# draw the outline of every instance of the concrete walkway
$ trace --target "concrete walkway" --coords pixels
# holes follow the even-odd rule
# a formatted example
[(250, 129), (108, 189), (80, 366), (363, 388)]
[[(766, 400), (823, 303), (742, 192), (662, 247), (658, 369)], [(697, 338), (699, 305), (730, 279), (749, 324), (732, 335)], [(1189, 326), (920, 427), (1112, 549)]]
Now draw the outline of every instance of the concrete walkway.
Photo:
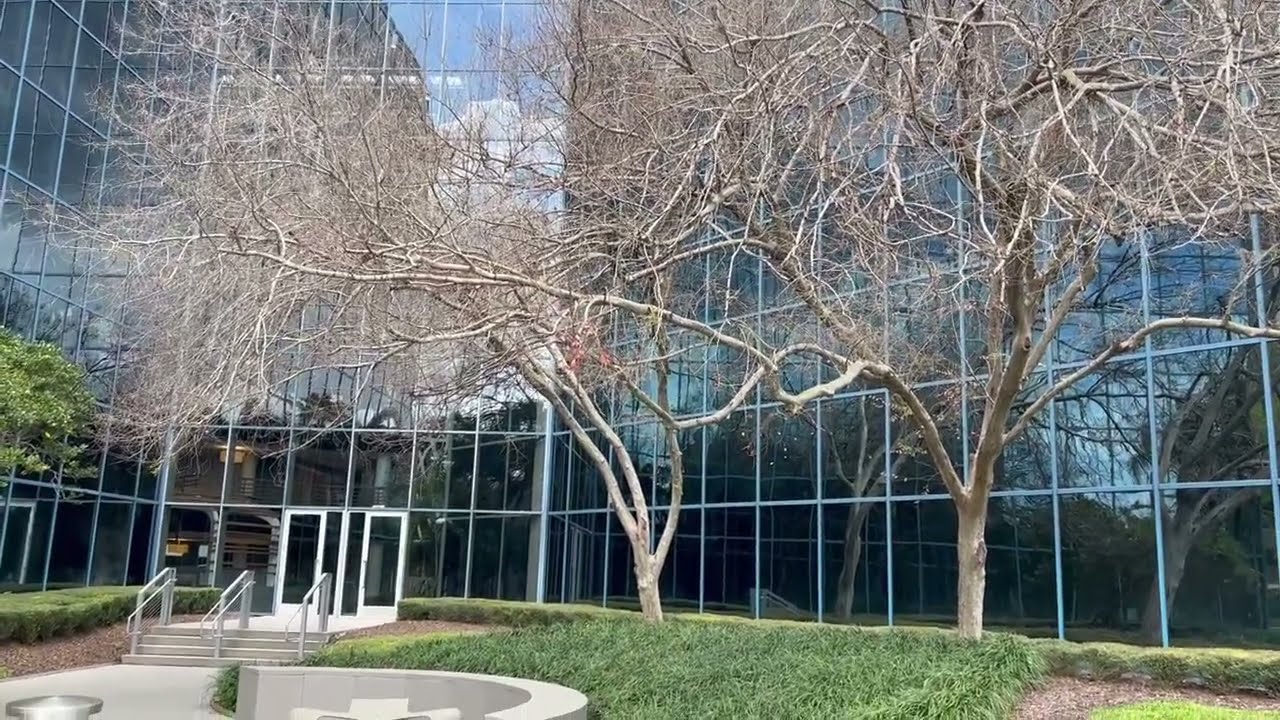
[(210, 711), (211, 683), (218, 669), (114, 665), (8, 680), (0, 682), (0, 715), (9, 701), (35, 696), (59, 694), (78, 694), (98, 697), (104, 701), (103, 712), (93, 720), (211, 720), (221, 717)]

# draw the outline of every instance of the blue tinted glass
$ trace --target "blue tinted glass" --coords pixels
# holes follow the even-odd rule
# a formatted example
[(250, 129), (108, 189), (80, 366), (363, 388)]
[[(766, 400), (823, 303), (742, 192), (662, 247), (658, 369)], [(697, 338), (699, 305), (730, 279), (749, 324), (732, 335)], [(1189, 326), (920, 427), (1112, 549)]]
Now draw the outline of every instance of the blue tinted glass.
[(405, 67), (415, 62), (424, 69), (440, 68), (443, 60), (445, 10), (444, 6), (432, 6), (394, 0), (388, 3), (392, 27), (389, 39), (390, 50), (388, 64), (394, 67)]
[(458, 5), (450, 4), (448, 8), (445, 47), (445, 66), (450, 69), (491, 69), (497, 67), (497, 49), (502, 7), (497, 4), (476, 4)]

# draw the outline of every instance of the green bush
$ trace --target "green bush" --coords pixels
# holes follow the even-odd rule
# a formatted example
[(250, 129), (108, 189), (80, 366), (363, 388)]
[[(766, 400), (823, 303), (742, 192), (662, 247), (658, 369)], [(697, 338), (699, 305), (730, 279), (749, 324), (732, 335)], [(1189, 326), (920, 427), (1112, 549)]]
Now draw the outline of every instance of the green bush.
[(1036, 641), (1052, 674), (1103, 680), (1142, 680), (1164, 685), (1205, 687), (1218, 691), (1245, 691), (1280, 695), (1280, 652), (1274, 651), (1215, 648), (1149, 648), (1110, 643), (1075, 643), (1056, 641)]
[[(594, 619), (576, 623), (555, 622), (480, 635), (369, 638), (342, 641), (310, 657), (307, 664), (318, 666), (431, 669), (511, 675), (557, 683), (583, 691), (590, 699), (593, 716), (600, 718), (816, 718), (855, 717), (888, 720), (928, 718), (1005, 718), (1026, 688), (1042, 677), (1043, 662), (1029, 640), (998, 634), (976, 644), (945, 633), (834, 631), (815, 626), (738, 623), (675, 622), (658, 625), (627, 621)], [(219, 677), (214, 694), (219, 705), (234, 708), (238, 673), (232, 669)]]
[(1090, 715), (1090, 720), (1280, 720), (1280, 712), (1241, 710), (1206, 706), (1187, 702), (1151, 702), (1138, 704), (1106, 708), (1095, 711)]
[[(1032, 641), (1042, 654), (1051, 674), (1108, 680), (1138, 679), (1164, 685), (1206, 687), (1220, 691), (1244, 691), (1280, 695), (1280, 651), (1204, 648), (1150, 648), (1114, 643), (1080, 643), (1039, 639)], [(435, 620), (520, 628), (606, 618), (639, 619), (638, 613), (622, 609), (576, 604), (537, 604), (509, 601), (453, 598), (417, 598), (403, 601), (398, 608), (401, 620)], [(814, 624), (783, 620), (748, 620), (737, 616), (670, 612), (669, 619), (675, 623), (750, 624), (758, 626), (804, 628)], [(899, 627), (892, 632), (948, 635), (948, 631), (927, 627), (911, 628)], [(844, 625), (825, 625), (828, 631), (857, 630)], [(885, 628), (866, 628), (862, 632), (885, 632)]]
[(541, 604), (512, 601), (442, 597), (438, 598), (414, 598), (401, 601), (398, 606), (397, 615), (399, 620), (428, 620), (514, 627), (542, 626), (592, 619), (616, 618), (621, 619), (639, 619), (639, 614), (631, 611), (590, 605), (574, 604)]
[(212, 704), (215, 709), (233, 714), (237, 704), (240, 666), (234, 665), (222, 669), (214, 680), (212, 691)]
[[(35, 593), (8, 594), (0, 595), (0, 642), (14, 641), (24, 643), (40, 642), (58, 636), (80, 634), (96, 628), (122, 623), (134, 611), (137, 588), (121, 587), (90, 587)], [(220, 591), (212, 588), (178, 588), (175, 594), (175, 614), (203, 613), (217, 601)]]

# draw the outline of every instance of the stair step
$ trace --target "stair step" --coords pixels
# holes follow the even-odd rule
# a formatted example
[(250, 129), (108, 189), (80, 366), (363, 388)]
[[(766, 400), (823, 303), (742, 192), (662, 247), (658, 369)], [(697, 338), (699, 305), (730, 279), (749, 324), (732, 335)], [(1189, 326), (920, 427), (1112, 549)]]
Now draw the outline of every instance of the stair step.
[(227, 657), (215, 659), (211, 657), (171, 655), (141, 655), (127, 654), (122, 659), (122, 663), (129, 665), (168, 666), (187, 667), (224, 667), (243, 664), (262, 665), (274, 665), (282, 663), (254, 659), (234, 658)]
[[(288, 647), (297, 650), (297, 637), (286, 638), (282, 637), (271, 638), (249, 637), (223, 637), (223, 648), (250, 649), (273, 649)], [(153, 646), (197, 646), (212, 647), (214, 643), (213, 637), (201, 637), (197, 635), (179, 635), (148, 633), (142, 637), (141, 644)], [(312, 638), (309, 634), (305, 644), (308, 651), (317, 650), (325, 645), (326, 640)]]
[[(274, 648), (231, 648), (224, 646), (222, 652), (224, 656), (243, 659), (293, 661), (298, 659), (297, 647), (281, 646)], [(137, 654), (149, 656), (180, 656), (213, 657), (214, 649), (212, 645), (151, 645), (144, 643), (139, 645)]]
[[(280, 639), (291, 636), (296, 642), (297, 629), (288, 632), (277, 630), (243, 629), (227, 626), (224, 630), (224, 638), (251, 639)], [(161, 626), (149, 629), (148, 634), (199, 638), (201, 631), (199, 627)], [(320, 642), (326, 642), (330, 638), (330, 633), (320, 633), (312, 629), (308, 631), (308, 639), (313, 637)]]

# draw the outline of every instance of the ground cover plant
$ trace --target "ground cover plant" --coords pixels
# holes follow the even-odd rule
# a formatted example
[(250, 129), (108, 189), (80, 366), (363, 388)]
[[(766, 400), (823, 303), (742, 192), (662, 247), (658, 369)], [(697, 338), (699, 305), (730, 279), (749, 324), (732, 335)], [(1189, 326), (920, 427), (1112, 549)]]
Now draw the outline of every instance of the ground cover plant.
[[(1024, 691), (1042, 677), (1045, 665), (1031, 642), (1012, 636), (994, 636), (979, 643), (938, 632), (831, 631), (814, 627), (727, 623), (680, 622), (657, 625), (618, 619), (594, 619), (581, 622), (534, 626), (479, 635), (384, 637), (342, 641), (310, 657), (307, 664), (320, 666), (431, 669), (510, 675), (559, 683), (587, 694), (595, 718), (645, 718), (651, 720), (698, 718), (1005, 718)], [(234, 707), (235, 672), (221, 676), (216, 697), (223, 707)]]

